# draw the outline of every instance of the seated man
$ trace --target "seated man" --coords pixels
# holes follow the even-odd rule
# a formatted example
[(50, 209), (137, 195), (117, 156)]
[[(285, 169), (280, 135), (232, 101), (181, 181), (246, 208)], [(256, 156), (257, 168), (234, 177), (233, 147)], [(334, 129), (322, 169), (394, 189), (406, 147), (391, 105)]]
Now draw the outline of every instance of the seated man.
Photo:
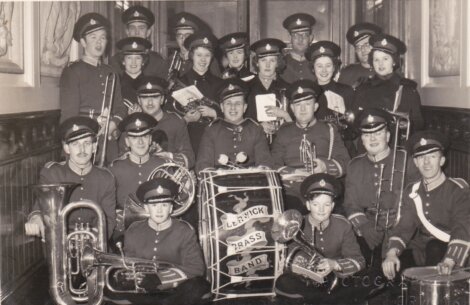
[[(157, 124), (156, 120), (151, 116), (145, 113), (138, 112), (127, 116), (118, 126), (124, 137), (126, 145), (130, 150), (111, 163), (109, 168), (116, 178), (117, 210), (124, 210), (126, 202), (129, 198), (129, 195), (135, 192), (139, 185), (146, 181), (153, 170), (166, 162), (164, 159), (150, 154), (150, 146), (152, 142), (152, 132)], [(117, 230), (114, 236), (115, 239), (123, 234)], [(124, 229), (119, 222), (117, 229)]]
[[(262, 128), (256, 122), (251, 119), (244, 119), (243, 116), (247, 108), (245, 99), (246, 95), (246, 86), (244, 82), (239, 79), (225, 79), (219, 91), (219, 100), (224, 119), (217, 119), (211, 125), (207, 127), (201, 139), (196, 167), (196, 173), (206, 168), (213, 168), (217, 166), (226, 165), (219, 162), (219, 157), (225, 155), (230, 163), (234, 164), (238, 162), (243, 166), (262, 166), (272, 167), (271, 156), (268, 146), (267, 140)], [(247, 157), (246, 162), (236, 157), (240, 153), (245, 153)]]
[(389, 279), (393, 279), (400, 268), (400, 261), (398, 257), (408, 245), (412, 250), (416, 264), (428, 266), (436, 265), (440, 274), (450, 274), (455, 266), (462, 267), (465, 263), (469, 253), (470, 229), (468, 222), (470, 215), (470, 194), (468, 185), (463, 179), (447, 178), (441, 169), (446, 160), (444, 154), (447, 144), (447, 139), (440, 132), (428, 130), (416, 133), (409, 140), (407, 144), (414, 161), (421, 175), (421, 179), (407, 187), (404, 193), (404, 200), (398, 224), (391, 230), (385, 259), (382, 264), (383, 272)]
[(158, 178), (146, 182), (137, 188), (136, 195), (139, 201), (144, 205), (146, 212), (150, 214), (149, 219), (135, 222), (126, 230), (124, 240), (124, 252), (126, 256), (134, 257), (157, 261), (172, 263), (186, 275), (187, 280), (180, 284), (176, 288), (151, 296), (139, 297), (138, 301), (132, 300), (139, 304), (187, 304), (197, 304), (209, 290), (209, 284), (203, 277), (205, 269), (202, 252), (193, 229), (190, 225), (183, 221), (170, 217), (178, 190), (178, 186), (172, 180), (164, 178)]
[[(116, 221), (115, 211), (116, 197), (115, 178), (107, 169), (94, 166), (92, 161), (97, 149), (97, 142), (96, 142), (99, 125), (95, 120), (87, 117), (70, 117), (59, 126), (63, 149), (66, 155), (66, 161), (62, 162), (48, 162), (40, 172), (39, 184), (54, 184), (66, 182), (81, 184), (74, 189), (71, 195), (70, 202), (86, 200), (89, 200), (101, 206), (106, 217), (107, 228), (96, 228), (97, 220), (96, 214), (93, 210), (82, 208), (76, 209), (70, 213), (68, 220), (69, 230), (73, 230), (76, 224), (79, 226), (89, 224), (93, 232), (98, 232), (99, 229), (107, 231), (108, 238), (113, 232)], [(38, 203), (36, 202), (25, 226), (27, 235), (34, 235), (44, 237), (44, 220), (39, 209)]]
[(162, 157), (168, 158), (179, 164), (183, 165), (190, 169), (193, 168), (195, 161), (194, 153), (191, 146), (187, 126), (185, 120), (175, 113), (164, 111), (162, 107), (165, 103), (166, 99), (165, 93), (168, 86), (167, 82), (163, 79), (156, 77), (144, 77), (138, 82), (137, 89), (138, 101), (144, 113), (151, 115), (158, 123), (156, 130), (161, 130), (167, 135), (168, 145), (167, 151), (157, 153)]
[(327, 173), (336, 177), (340, 177), (344, 175), (349, 156), (340, 135), (333, 125), (318, 121), (314, 115), (318, 108), (317, 98), (321, 93), (321, 89), (310, 80), (299, 80), (290, 85), (286, 94), (290, 100), (290, 107), (295, 117), (295, 122), (289, 122), (282, 125), (278, 131), (274, 140), (271, 151), (275, 168), (280, 170), (288, 196), (287, 205), (302, 210), (303, 206), (299, 198), (298, 181), (313, 173)]
[[(339, 181), (331, 175), (325, 174), (313, 174), (305, 179), (301, 185), (301, 195), (306, 200), (306, 204), (309, 214), (305, 216), (301, 229), (309, 246), (322, 256), (310, 266), (310, 256), (301, 250), (294, 258), (291, 272), (286, 272), (277, 279), (275, 284), (276, 294), (283, 300), (282, 304), (295, 303), (302, 301), (317, 304), (337, 304), (342, 302), (350, 304), (358, 294), (356, 285), (345, 285), (345, 278), (351, 276), (364, 268), (365, 263), (351, 225), (347, 219), (339, 215), (331, 214), (335, 204), (334, 199), (341, 194), (341, 186)], [(331, 293), (308, 276), (309, 272), (300, 272), (306, 269), (311, 270), (320, 277), (327, 278), (333, 271), (338, 276), (343, 278), (334, 287), (333, 282), (327, 284), (331, 288)], [(293, 243), (289, 247), (291, 251), (297, 243)]]
[(375, 267), (380, 268), (382, 254), (380, 246), (383, 242), (386, 231), (395, 225), (400, 204), (403, 187), (409, 182), (418, 178), (418, 171), (410, 159), (405, 165), (406, 153), (403, 149), (399, 149), (395, 152), (388, 146), (392, 136), (390, 130), (395, 127), (391, 125), (393, 120), (392, 116), (384, 110), (376, 108), (366, 108), (357, 119), (357, 123), (366, 152), (356, 157), (348, 164), (345, 189), (344, 209), (348, 218), (352, 223), (356, 231), (360, 234), (359, 243), (368, 263), (373, 263)]

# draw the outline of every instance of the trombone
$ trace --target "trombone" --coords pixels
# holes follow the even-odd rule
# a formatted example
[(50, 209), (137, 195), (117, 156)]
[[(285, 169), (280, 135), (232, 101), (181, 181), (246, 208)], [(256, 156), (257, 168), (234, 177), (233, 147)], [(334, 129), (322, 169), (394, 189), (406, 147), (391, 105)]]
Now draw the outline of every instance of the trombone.
[[(111, 112), (113, 105), (114, 93), (117, 75), (111, 72), (106, 76), (102, 102), (101, 111), (98, 121), (102, 127), (101, 126), (100, 134), (102, 131), (102, 135), (101, 139), (102, 143), (98, 143), (100, 154), (97, 159), (95, 154), (93, 163), (99, 166), (99, 167), (103, 167), (105, 162), (110, 121), (111, 116)], [(111, 80), (111, 86), (108, 85)], [(98, 137), (98, 141), (100, 141), (100, 137)], [(107, 99), (108, 94), (109, 98)]]

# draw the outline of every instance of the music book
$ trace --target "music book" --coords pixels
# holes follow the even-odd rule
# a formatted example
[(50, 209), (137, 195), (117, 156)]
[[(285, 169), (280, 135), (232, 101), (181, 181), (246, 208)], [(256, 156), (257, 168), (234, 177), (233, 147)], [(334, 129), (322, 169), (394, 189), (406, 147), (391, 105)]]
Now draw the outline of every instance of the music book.
[(272, 106), (276, 107), (276, 95), (273, 93), (269, 94), (256, 95), (256, 100), (257, 118), (258, 122), (265, 122), (277, 120), (275, 116), (271, 116), (266, 113), (266, 107), (268, 106)]
[(328, 106), (328, 108), (336, 112), (343, 114), (345, 113), (345, 106), (343, 97), (329, 90), (326, 90), (324, 94), (327, 100)]
[(203, 95), (194, 84), (181, 89), (177, 90), (172, 93), (172, 97), (184, 107), (190, 102), (195, 100), (199, 100), (203, 98), (204, 97)]

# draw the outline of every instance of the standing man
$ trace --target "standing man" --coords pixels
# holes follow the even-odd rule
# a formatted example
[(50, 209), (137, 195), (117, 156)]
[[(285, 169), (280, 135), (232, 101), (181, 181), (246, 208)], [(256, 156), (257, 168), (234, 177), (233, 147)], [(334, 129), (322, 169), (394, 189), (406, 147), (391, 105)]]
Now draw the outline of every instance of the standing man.
[[(109, 21), (101, 15), (96, 13), (88, 13), (79, 18), (74, 27), (73, 37), (83, 48), (84, 54), (80, 61), (72, 63), (62, 71), (60, 83), (61, 122), (76, 115), (89, 116), (95, 118), (106, 114), (101, 114), (103, 95), (105, 91), (107, 76), (115, 73), (111, 66), (102, 63), (101, 59), (107, 47), (109, 32)], [(126, 115), (127, 111), (122, 101), (120, 82), (117, 78), (114, 93), (114, 104), (111, 110), (112, 116), (109, 127), (109, 134), (111, 134), (117, 129), (117, 125)], [(109, 81), (106, 100), (109, 100), (111, 81)]]
[[(382, 244), (386, 232), (396, 223), (400, 205), (400, 197), (403, 191), (402, 187), (418, 177), (417, 168), (412, 164), (406, 164), (406, 152), (402, 149), (397, 149), (396, 153), (389, 146), (390, 138), (395, 136), (390, 133), (391, 126), (393, 119), (389, 113), (381, 109), (373, 108), (367, 108), (357, 117), (358, 127), (366, 152), (351, 160), (347, 168), (344, 205), (347, 216), (360, 236), (358, 239), (363, 253), (368, 263), (374, 263), (375, 267), (380, 268)], [(405, 175), (401, 172), (405, 168)]]
[[(112, 234), (116, 223), (115, 218), (116, 194), (115, 178), (108, 169), (93, 166), (92, 159), (94, 153), (96, 153), (97, 145), (96, 139), (99, 128), (98, 124), (95, 120), (85, 117), (73, 117), (64, 121), (60, 127), (60, 131), (63, 149), (67, 157), (65, 161), (60, 163), (56, 162), (48, 162), (40, 172), (39, 184), (51, 184), (69, 182), (80, 184), (73, 191), (69, 202), (89, 200), (99, 205), (103, 210), (106, 217), (107, 228), (96, 228), (97, 221), (95, 212), (89, 209), (77, 209), (70, 213), (68, 220), (69, 230), (73, 230), (75, 224), (90, 224), (92, 231), (107, 230), (108, 238)], [(38, 203), (35, 203), (33, 210), (28, 217), (28, 221), (25, 225), (27, 235), (34, 235), (44, 237), (44, 220), (39, 209)]]
[[(174, 17), (173, 24), (178, 50), (176, 50), (176, 56), (181, 62), (181, 66), (177, 74), (176, 72), (176, 77), (181, 77), (193, 68), (193, 64), (189, 56), (189, 51), (186, 47), (184, 43), (187, 37), (191, 35), (200, 30), (203, 23), (197, 16), (185, 12), (181, 12)], [(220, 69), (217, 63), (217, 60), (213, 60), (210, 64), (210, 70), (213, 75), (220, 77), (221, 75)], [(167, 59), (170, 61), (168, 65), (170, 65), (172, 58)]]
[(166, 134), (168, 142), (168, 148), (164, 151), (157, 153), (162, 157), (171, 159), (175, 162), (184, 166), (189, 169), (192, 169), (195, 163), (195, 156), (191, 144), (185, 120), (175, 113), (164, 111), (162, 107), (166, 102), (166, 90), (168, 83), (163, 79), (156, 77), (143, 77), (137, 86), (138, 101), (144, 113), (151, 115), (158, 123), (154, 131), (162, 131)]
[(442, 168), (446, 160), (444, 153), (448, 143), (444, 135), (436, 131), (427, 130), (415, 133), (407, 143), (414, 162), (421, 175), (421, 179), (406, 188), (403, 206), (397, 226), (391, 230), (387, 248), (386, 257), (382, 264), (383, 272), (389, 279), (393, 279), (400, 268), (400, 255), (408, 245), (412, 250), (416, 265), (437, 266), (439, 274), (449, 275), (455, 267), (463, 267), (468, 257), (470, 240), (470, 228), (468, 224), (470, 217), (470, 194), (469, 187), (465, 180), (458, 178), (449, 178), (443, 173)]
[(237, 155), (241, 152), (246, 153), (247, 159), (243, 166), (257, 166), (262, 165), (270, 167), (272, 166), (271, 156), (266, 138), (262, 128), (256, 122), (249, 118), (245, 119), (243, 116), (247, 108), (245, 100), (246, 94), (246, 83), (239, 79), (234, 78), (225, 80), (219, 93), (219, 99), (224, 119), (218, 119), (206, 128), (201, 140), (196, 167), (196, 173), (206, 168), (213, 168), (224, 164), (217, 163), (220, 155), (225, 155), (233, 163), (237, 163)]
[(302, 79), (315, 80), (315, 76), (310, 67), (310, 64), (305, 55), (306, 50), (313, 40), (314, 37), (312, 28), (316, 22), (315, 18), (309, 14), (301, 13), (297, 13), (286, 18), (283, 23), (283, 27), (289, 31), (291, 40), (292, 50), (284, 58), (286, 66), (285, 70), (282, 72), (281, 77), (290, 84), (297, 80)]
[[(141, 6), (133, 6), (122, 12), (122, 21), (126, 26), (125, 32), (128, 37), (138, 37), (149, 40), (152, 33), (152, 26), (154, 25), (155, 19), (154, 15), (148, 8)], [(157, 52), (153, 51), (149, 51), (148, 56), (148, 61), (144, 67), (143, 71), (144, 75), (155, 76), (166, 78), (168, 74), (168, 66), (166, 60)], [(118, 55), (114, 55), (111, 59), (110, 62), (116, 71), (124, 72)]]
[(371, 23), (358, 23), (349, 28), (346, 36), (349, 43), (354, 46), (356, 56), (359, 61), (358, 63), (354, 63), (347, 66), (341, 70), (338, 82), (352, 86), (354, 90), (362, 83), (368, 79), (372, 78), (375, 74), (374, 70), (369, 60), (369, 54), (372, 48), (369, 42), (369, 38), (374, 35), (381, 33), (382, 29), (376, 25)]

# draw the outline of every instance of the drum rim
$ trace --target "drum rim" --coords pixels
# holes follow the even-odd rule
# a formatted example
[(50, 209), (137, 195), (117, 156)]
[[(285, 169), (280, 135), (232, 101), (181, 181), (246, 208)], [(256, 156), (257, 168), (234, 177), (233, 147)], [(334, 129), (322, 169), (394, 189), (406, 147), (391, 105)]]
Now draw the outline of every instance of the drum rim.
[[(450, 282), (466, 281), (470, 281), (470, 273), (465, 271), (460, 271), (468, 276), (464, 278), (459, 278), (453, 279), (452, 277), (443, 275), (437, 275), (437, 266), (419, 266), (417, 267), (411, 267), (404, 270), (402, 274), (402, 279), (406, 279), (412, 281), (418, 281), (421, 283), (429, 284), (446, 285)], [(432, 270), (436, 272), (436, 275), (424, 275), (424, 277), (429, 277), (429, 279), (422, 279), (418, 278), (414, 275), (406, 274), (416, 270), (426, 270)], [(439, 279), (433, 278), (438, 276), (443, 277)], [(456, 270), (456, 272), (458, 271), (460, 270)]]

